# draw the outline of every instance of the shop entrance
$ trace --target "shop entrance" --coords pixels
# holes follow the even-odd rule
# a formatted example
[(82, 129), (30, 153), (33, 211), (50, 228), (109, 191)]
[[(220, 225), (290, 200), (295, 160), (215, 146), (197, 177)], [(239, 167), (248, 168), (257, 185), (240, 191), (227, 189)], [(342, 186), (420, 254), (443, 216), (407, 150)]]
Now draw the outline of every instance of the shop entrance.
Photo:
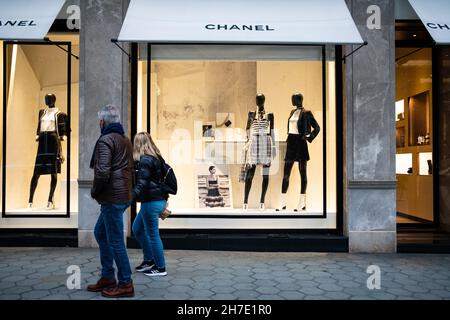
[(396, 22), (396, 152), (397, 198), (398, 252), (432, 252), (441, 253), (450, 251), (450, 235), (445, 227), (445, 220), (448, 215), (448, 208), (442, 200), (442, 192), (446, 192), (441, 180), (447, 170), (444, 152), (448, 136), (445, 129), (445, 121), (442, 114), (446, 109), (445, 95), (448, 90), (445, 85), (443, 74), (448, 56), (446, 47), (436, 45), (421, 21), (404, 20)]
[(432, 41), (421, 23), (398, 23), (397, 30), (397, 44), (395, 52), (396, 60), (396, 102), (395, 106), (396, 118), (396, 163), (397, 185), (397, 223), (404, 225), (432, 225), (436, 222), (435, 215), (435, 188), (436, 182), (435, 175), (436, 151), (434, 147), (437, 137), (435, 121), (437, 106), (435, 105), (433, 67), (433, 52)]

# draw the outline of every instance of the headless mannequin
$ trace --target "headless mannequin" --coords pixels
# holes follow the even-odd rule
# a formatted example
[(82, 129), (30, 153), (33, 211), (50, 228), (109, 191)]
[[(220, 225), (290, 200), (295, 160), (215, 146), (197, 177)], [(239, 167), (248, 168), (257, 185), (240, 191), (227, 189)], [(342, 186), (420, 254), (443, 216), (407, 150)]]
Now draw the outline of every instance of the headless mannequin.
[[(251, 166), (247, 169), (245, 181), (245, 190), (243, 210), (248, 210), (248, 200), (251, 188), (257, 165), (252, 163)], [(260, 209), (263, 210), (265, 209), (265, 198), (267, 191), (269, 183), (269, 166), (263, 166), (262, 171), (263, 169), (262, 190), (260, 200)], [(265, 106), (265, 96), (262, 94), (257, 94), (256, 99), (257, 111), (256, 118), (265, 113), (264, 104)], [(250, 129), (251, 123), (247, 123), (247, 133)], [(273, 122), (269, 125), (273, 126)]]
[[(297, 161), (300, 175), (301, 185), (301, 189), (299, 202), (297, 207), (294, 211), (306, 210), (306, 200), (307, 178), (307, 160), (285, 160), (285, 165), (284, 165), (282, 186), (281, 205), (281, 211), (286, 209), (287, 196), (287, 192), (289, 187), (289, 181), (291, 172), (295, 161)], [(303, 96), (300, 94), (294, 94), (292, 97), (292, 105), (297, 108), (296, 112), (299, 111), (301, 117), (302, 112), (304, 111), (303, 102)], [(279, 209), (276, 210), (279, 211)]]
[[(47, 209), (53, 209), (54, 207), (53, 202), (53, 198), (54, 194), (57, 184), (57, 174), (51, 174), (51, 178), (50, 189), (48, 200)], [(32, 206), (34, 196), (38, 183), (40, 176), (41, 175), (35, 172), (31, 180), (30, 186), (29, 203), (28, 207), (31, 208)], [(55, 108), (56, 96), (53, 94), (47, 94), (45, 97), (45, 103), (49, 109), (54, 108)], [(55, 127), (59, 124), (55, 123)]]

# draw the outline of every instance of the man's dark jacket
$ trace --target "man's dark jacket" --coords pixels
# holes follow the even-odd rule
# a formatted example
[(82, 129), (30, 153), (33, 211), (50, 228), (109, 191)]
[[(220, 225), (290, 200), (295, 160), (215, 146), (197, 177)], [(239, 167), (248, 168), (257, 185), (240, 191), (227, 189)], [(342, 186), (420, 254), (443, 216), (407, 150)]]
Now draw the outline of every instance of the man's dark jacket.
[(91, 166), (94, 170), (94, 180), (91, 195), (99, 204), (120, 204), (129, 203), (132, 198), (133, 171), (134, 163), (132, 153), (132, 146), (131, 142), (124, 134), (121, 124), (112, 124), (103, 130), (100, 138), (98, 139), (91, 162)]

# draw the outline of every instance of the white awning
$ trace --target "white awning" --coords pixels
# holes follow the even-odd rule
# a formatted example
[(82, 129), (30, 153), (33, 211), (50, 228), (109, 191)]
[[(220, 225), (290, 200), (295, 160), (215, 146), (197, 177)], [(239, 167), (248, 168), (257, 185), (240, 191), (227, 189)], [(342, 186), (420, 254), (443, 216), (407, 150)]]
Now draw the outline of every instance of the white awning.
[(245, 43), (278, 44), (282, 43), (293, 44), (362, 44), (363, 42), (344, 0), (322, 0), (318, 1), (306, 0), (196, 0), (192, 1), (180, 0), (131, 0), (118, 40), (123, 41), (161, 43)]
[(56, 17), (64, 4), (65, 0), (0, 0), (0, 40), (42, 40), (47, 34)]
[(450, 44), (450, 0), (409, 0), (410, 3), (437, 44)]

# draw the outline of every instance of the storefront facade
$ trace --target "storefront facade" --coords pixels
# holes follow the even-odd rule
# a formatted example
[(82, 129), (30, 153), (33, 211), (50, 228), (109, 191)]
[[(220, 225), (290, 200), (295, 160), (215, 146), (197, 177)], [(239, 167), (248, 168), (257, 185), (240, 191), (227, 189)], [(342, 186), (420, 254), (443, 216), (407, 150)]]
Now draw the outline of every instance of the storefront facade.
[[(121, 108), (123, 124), (130, 136), (141, 131), (150, 131), (166, 159), (173, 165), (179, 181), (179, 195), (170, 198), (171, 217), (161, 223), (161, 229), (171, 247), (180, 248), (283, 250), (373, 252), (395, 252), (397, 248), (397, 208), (413, 203), (397, 185), (421, 184), (407, 173), (398, 173), (399, 154), (410, 153), (398, 145), (401, 116), (395, 106), (429, 89), (400, 93), (396, 81), (396, 58), (405, 53), (403, 48), (396, 48), (396, 19), (411, 7), (392, 1), (345, 1), (345, 10), (350, 13), (360, 41), (318, 39), (327, 34), (326, 28), (311, 37), (290, 42), (263, 41), (277, 28), (272, 24), (206, 23), (207, 31), (258, 32), (259, 41), (211, 39), (205, 42), (194, 41), (189, 31), (182, 42), (179, 35), (169, 41), (149, 37), (144, 27), (137, 30), (140, 39), (123, 36), (127, 18), (130, 0), (113, 0), (105, 2), (66, 1), (60, 12), (67, 13), (71, 5), (80, 8), (81, 22), (79, 32), (51, 32), (59, 29), (54, 25), (47, 36), (70, 52), (63, 51), (53, 43), (47, 45), (0, 41), (3, 54), (1, 68), (8, 85), (1, 91), (9, 96), (4, 103), (3, 124), (3, 215), (0, 228), (18, 230), (41, 229), (76, 230), (78, 246), (96, 247), (93, 230), (98, 214), (98, 206), (90, 196), (92, 177), (89, 161), (99, 133), (97, 111), (102, 105), (114, 104)], [(67, 158), (58, 174), (55, 195), (55, 210), (28, 208), (39, 142), (34, 142), (40, 106), (44, 106), (46, 93), (55, 93), (59, 110), (68, 115), (71, 131), (61, 142), (61, 151)], [(310, 111), (319, 129), (315, 137), (294, 151), (288, 136), (300, 133), (290, 126), (291, 111), (295, 111), (292, 95), (302, 93), (305, 109)], [(433, 104), (428, 117), (431, 136), (439, 134), (440, 140), (433, 137), (416, 156), (428, 165), (428, 157), (442, 156), (446, 144), (439, 144), (439, 154), (431, 146), (447, 137), (442, 126), (432, 126), (437, 106)], [(51, 174), (39, 179), (34, 202), (43, 207), (47, 204)], [(445, 176), (438, 180), (427, 171), (425, 177), (435, 189), (445, 192)], [(440, 202), (441, 209), (423, 209), (427, 213), (444, 212), (445, 201), (434, 191), (430, 203)], [(126, 218), (126, 233), (131, 246), (133, 242), (129, 226), (138, 208), (132, 208)], [(296, 159), (307, 156), (306, 167), (295, 161), (291, 172), (286, 160), (287, 153)], [(445, 89), (432, 87), (428, 99), (441, 95), (445, 101)], [(252, 138), (252, 132), (264, 125), (264, 140)], [(35, 105), (32, 115), (22, 118), (28, 105)], [(120, 45), (130, 56), (118, 49), (110, 39), (118, 39)], [(20, 136), (21, 125), (30, 129), (30, 134)], [(261, 94), (265, 97), (263, 113), (257, 106), (261, 101)], [(447, 160), (431, 161), (432, 169)], [(35, 84), (25, 75), (35, 74)], [(440, 73), (440, 81), (445, 85), (445, 74)], [(246, 174), (241, 171), (244, 163), (248, 164)], [(439, 48), (440, 55), (445, 56), (445, 48)], [(341, 1), (331, 1), (340, 7)]]

